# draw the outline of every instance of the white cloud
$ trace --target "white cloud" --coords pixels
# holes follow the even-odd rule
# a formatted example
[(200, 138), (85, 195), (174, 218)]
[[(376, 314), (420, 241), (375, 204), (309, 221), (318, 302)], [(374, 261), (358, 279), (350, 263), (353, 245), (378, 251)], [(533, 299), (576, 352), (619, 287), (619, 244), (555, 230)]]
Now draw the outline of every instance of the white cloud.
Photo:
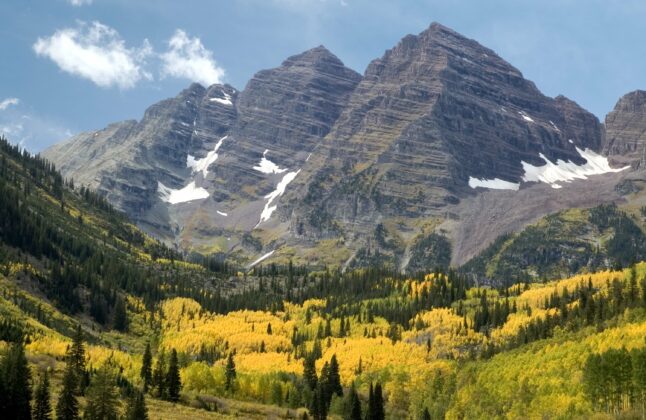
[(133, 88), (141, 79), (151, 79), (151, 75), (142, 68), (147, 57), (152, 54), (152, 48), (146, 39), (141, 48), (127, 48), (117, 31), (110, 27), (97, 22), (89, 24), (80, 21), (77, 28), (67, 28), (56, 31), (51, 37), (39, 38), (33, 46), (34, 51), (40, 56), (48, 57), (53, 61), (64, 71), (90, 80), (99, 86), (104, 87), (117, 86), (122, 89)]
[(88, 5), (92, 4), (93, 0), (68, 0), (69, 3), (74, 6), (79, 6)]
[(224, 69), (219, 66), (213, 58), (212, 52), (206, 49), (199, 38), (190, 38), (185, 31), (177, 29), (168, 44), (168, 51), (160, 55), (163, 63), (162, 77), (170, 76), (179, 78), (183, 78), (200, 83), (206, 86), (217, 83), (221, 83), (225, 73)]
[(0, 102), (0, 110), (6, 110), (9, 106), (13, 105), (17, 105), (19, 103), (19, 99), (17, 98), (8, 98)]

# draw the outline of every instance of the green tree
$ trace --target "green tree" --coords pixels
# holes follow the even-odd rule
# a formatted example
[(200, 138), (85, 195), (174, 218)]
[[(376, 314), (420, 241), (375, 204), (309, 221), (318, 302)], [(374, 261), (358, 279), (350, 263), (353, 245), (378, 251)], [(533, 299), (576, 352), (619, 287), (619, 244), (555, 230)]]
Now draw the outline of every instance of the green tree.
[(349, 416), (350, 420), (363, 420), (362, 416), (361, 403), (353, 383), (350, 393), (350, 414)]
[(76, 391), (78, 387), (77, 382), (77, 377), (69, 357), (67, 363), (64, 373), (62, 384), (62, 389), (56, 407), (56, 412), (57, 420), (79, 420), (79, 409), (76, 395)]
[(328, 405), (326, 399), (326, 393), (324, 389), (324, 385), (320, 381), (316, 387), (313, 394), (311, 403), (309, 409), (310, 413), (315, 420), (323, 420), (327, 418), (327, 409)]
[(423, 412), (422, 413), (422, 420), (431, 420), (431, 416), (428, 410), (428, 408), (424, 408)]
[(118, 411), (119, 403), (117, 394), (117, 390), (115, 386), (115, 379), (110, 366), (107, 362), (97, 371), (87, 391), (87, 403), (84, 414), (84, 419), (93, 420), (116, 420), (118, 417)]
[(150, 343), (147, 343), (146, 346), (142, 361), (142, 367), (140, 372), (140, 376), (143, 382), (143, 393), (147, 392), (152, 382), (152, 358), (150, 346)]
[(236, 370), (233, 352), (230, 352), (228, 357), (226, 366), (225, 371), (225, 389), (229, 391), (233, 390), (237, 374), (236, 375)]
[(315, 364), (316, 358), (312, 355), (308, 355), (303, 359), (304, 369), (303, 376), (309, 387), (312, 391), (315, 389), (318, 381)]
[(168, 400), (175, 402), (179, 401), (181, 387), (181, 383), (177, 353), (175, 349), (172, 349), (171, 351), (168, 370), (166, 378), (166, 384), (168, 395)]
[(339, 369), (339, 365), (335, 354), (331, 357), (328, 373), (326, 380), (329, 392), (332, 394), (335, 394), (339, 396), (343, 396), (343, 389), (341, 383)]
[(372, 384), (370, 385), (369, 400), (367, 416), (367, 420), (384, 420), (385, 416), (384, 403), (381, 384), (378, 382), (373, 388)]
[(4, 399), (4, 405), (2, 415), (7, 418), (19, 420), (26, 419), (31, 419), (31, 408), (30, 404), (31, 400), (31, 376), (24, 350), (23, 342), (18, 342), (12, 344), (4, 359), (0, 370), (5, 387), (3, 395)]
[(49, 376), (46, 370), (41, 376), (40, 381), (35, 391), (34, 400), (34, 407), (33, 420), (51, 420), (51, 411), (52, 411), (50, 399), (50, 393)]
[(88, 384), (86, 366), (86, 358), (83, 332), (80, 324), (78, 324), (73, 339), (71, 347), (69, 348), (68, 355), (69, 362), (76, 377), (76, 383), (77, 387), (76, 392), (81, 395), (83, 394)]
[(137, 390), (135, 390), (130, 397), (127, 404), (125, 414), (125, 420), (148, 420), (148, 412), (145, 400), (145, 396), (144, 393)]
[(163, 349), (159, 352), (153, 372), (152, 377), (152, 386), (155, 390), (157, 398), (165, 398), (166, 394), (166, 359), (165, 354)]
[(128, 329), (128, 320), (125, 302), (120, 298), (118, 298), (116, 303), (114, 311), (113, 325), (114, 329), (125, 333)]

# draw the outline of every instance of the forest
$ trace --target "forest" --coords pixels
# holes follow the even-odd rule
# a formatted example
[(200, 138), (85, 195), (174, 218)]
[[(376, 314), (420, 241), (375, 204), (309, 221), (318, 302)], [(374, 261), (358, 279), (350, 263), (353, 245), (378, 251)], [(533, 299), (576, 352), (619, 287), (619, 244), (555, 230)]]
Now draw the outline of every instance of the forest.
[[(62, 177), (50, 163), (0, 140), (0, 149), (0, 217), (0, 406), (10, 419), (300, 418), (387, 419), (484, 418), (588, 418), (643, 417), (646, 413), (646, 264), (619, 256), (633, 252), (640, 243), (622, 244), (620, 235), (609, 244), (617, 258), (605, 266), (571, 276), (533, 282), (516, 278), (480, 284), (467, 272), (445, 267), (405, 275), (380, 266), (342, 271), (336, 268), (267, 264), (245, 269), (213, 256), (185, 256), (141, 232), (97, 194)], [(624, 225), (626, 231), (634, 229), (614, 208), (592, 210), (596, 225)]]

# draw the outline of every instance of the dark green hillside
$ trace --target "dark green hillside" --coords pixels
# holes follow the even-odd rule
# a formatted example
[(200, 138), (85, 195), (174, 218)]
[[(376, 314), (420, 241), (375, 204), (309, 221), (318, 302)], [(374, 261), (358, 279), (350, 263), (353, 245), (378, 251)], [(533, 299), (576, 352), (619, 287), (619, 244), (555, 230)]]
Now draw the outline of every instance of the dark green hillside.
[(480, 279), (496, 279), (510, 284), (520, 281), (532, 281), (569, 276), (581, 272), (591, 272), (602, 269), (624, 267), (646, 258), (646, 236), (635, 220), (614, 205), (604, 205), (585, 210), (573, 209), (548, 216), (520, 232), (501, 236), (483, 252), (462, 267), (463, 271), (474, 275)]

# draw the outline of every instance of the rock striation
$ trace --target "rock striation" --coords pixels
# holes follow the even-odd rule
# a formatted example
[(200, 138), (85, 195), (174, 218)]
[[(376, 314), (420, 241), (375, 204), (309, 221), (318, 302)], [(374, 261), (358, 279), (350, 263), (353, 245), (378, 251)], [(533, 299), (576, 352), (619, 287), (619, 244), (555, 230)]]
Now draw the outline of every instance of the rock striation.
[(606, 142), (604, 150), (615, 162), (631, 164), (635, 168), (646, 168), (646, 91), (638, 90), (627, 94), (618, 101), (613, 111), (608, 114), (605, 121), (606, 131)]
[[(97, 189), (146, 230), (181, 248), (207, 254), (220, 252), (249, 262), (263, 255), (351, 267), (379, 262), (404, 269), (423, 269), (428, 264), (462, 263), (508, 229), (518, 230), (546, 214), (570, 206), (585, 206), (625, 199), (614, 187), (625, 178), (621, 170), (609, 166), (602, 150), (617, 163), (631, 162), (636, 169), (644, 165), (645, 92), (636, 92), (623, 97), (606, 120), (606, 129), (594, 116), (566, 97), (547, 98), (517, 69), (489, 49), (436, 22), (420, 34), (407, 36), (369, 65), (362, 76), (347, 67), (323, 45), (288, 58), (280, 66), (256, 73), (241, 92), (227, 85), (202, 86), (194, 84), (177, 96), (151, 106), (140, 121), (124, 121), (95, 132), (83, 133), (44, 152), (68, 177)], [(583, 184), (591, 175), (612, 172), (603, 182)]]

